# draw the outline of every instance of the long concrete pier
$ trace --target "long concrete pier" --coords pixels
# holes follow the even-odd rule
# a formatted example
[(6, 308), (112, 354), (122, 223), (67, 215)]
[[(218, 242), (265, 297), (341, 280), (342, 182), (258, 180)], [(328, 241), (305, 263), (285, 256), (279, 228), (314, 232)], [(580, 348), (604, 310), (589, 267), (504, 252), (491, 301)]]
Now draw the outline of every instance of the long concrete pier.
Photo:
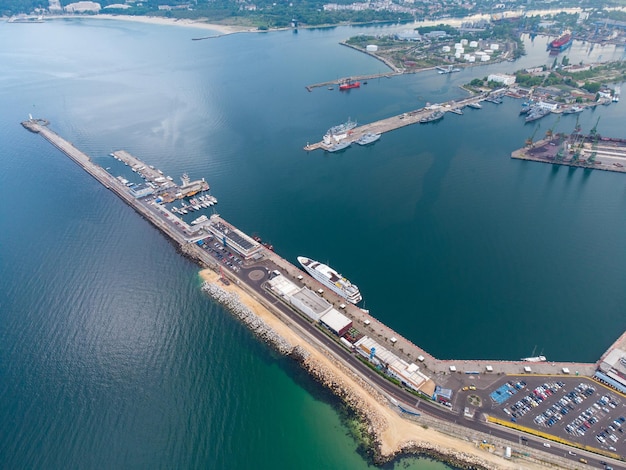
[[(271, 273), (277, 270), (291, 281), (315, 292), (324, 289), (323, 285), (277, 254), (263, 246), (218, 216), (213, 216), (206, 225), (191, 227), (169, 212), (156, 195), (137, 197), (127, 185), (93, 162), (89, 156), (49, 129), (44, 121), (31, 119), (22, 123), (25, 128), (42, 136), (130, 206), (174, 242), (183, 254), (204, 267), (210, 267), (224, 279), (237, 285), (310, 343), (337, 357), (348, 355), (352, 367), (362, 366), (363, 379), (383, 390), (392, 404), (407, 410), (417, 406), (415, 396), (375, 375), (342, 346), (337, 337), (323, 333), (307, 318), (269, 292), (265, 285)], [(470, 389), (481, 395), (486, 402), (482, 408), (483, 413), (490, 414), (495, 405), (489, 404), (489, 393), (502, 386), (503, 380), (562, 380), (572, 384), (595, 378), (605, 387), (626, 376), (626, 332), (595, 363), (506, 361), (492, 360), (442, 360), (434, 357), (378, 320), (371, 313), (351, 304), (345, 304), (345, 299), (328, 290), (320, 294), (326, 301), (351, 320), (354, 329), (377, 342), (395, 356), (420, 371), (426, 379), (418, 391), (431, 398), (436, 385), (457, 391), (457, 397), (450, 406), (463, 406), (465, 395), (461, 392)], [(211, 246), (233, 249), (233, 242), (250, 255), (240, 267), (223, 264), (230, 258)], [(443, 419), (457, 422), (453, 410), (429, 403), (429, 412)], [(495, 421), (503, 426), (513, 428), (498, 433), (515, 439), (520, 430), (505, 420)], [(542, 438), (559, 439), (542, 431), (521, 430)], [(602, 449), (588, 448), (605, 456), (617, 458), (622, 455)], [(484, 430), (486, 425), (468, 421), (463, 425)], [(142, 161), (127, 154), (124, 160), (143, 166)], [(618, 387), (611, 392), (626, 396)], [(223, 237), (230, 237), (228, 245)], [(306, 326), (309, 333), (303, 332)]]
[[(395, 130), (400, 128), (418, 123), (424, 118), (437, 110), (446, 113), (450, 113), (462, 114), (461, 110), (470, 104), (483, 102), (487, 97), (487, 94), (480, 94), (457, 101), (452, 100), (444, 103), (432, 105), (407, 112), (377, 121), (359, 126), (350, 131), (342, 140), (353, 143), (367, 133), (381, 134)], [(315, 143), (307, 143), (303, 150), (310, 151), (318, 149), (328, 150), (329, 146), (322, 141)]]
[[(450, 373), (451, 364), (456, 371), (474, 371), (511, 374), (524, 373), (524, 368), (531, 365), (533, 373), (550, 374), (561, 374), (564, 368), (577, 371), (582, 375), (592, 376), (597, 367), (597, 363), (545, 362), (530, 363), (522, 361), (473, 360), (439, 360), (378, 320), (371, 313), (351, 304), (346, 304), (345, 300), (330, 290), (323, 295), (330, 303), (339, 308), (357, 324), (362, 331), (391, 345), (398, 355), (409, 361), (419, 360), (425, 369), (435, 374)], [(213, 235), (210, 231), (202, 227), (196, 227), (194, 232), (191, 227), (172, 215), (161, 205), (152, 200), (134, 197), (127, 186), (109, 173), (71, 143), (35, 120), (30, 120), (22, 123), (25, 128), (42, 136), (69, 157), (102, 184), (113, 192), (171, 239), (177, 243), (185, 253), (197, 260), (204, 266), (218, 266), (217, 260), (196, 244), (199, 239)], [(271, 250), (264, 248), (260, 252), (262, 256), (249, 263), (261, 263), (268, 269), (280, 269), (287, 276), (316, 291), (324, 287), (316, 280), (308, 276), (302, 276), (303, 271)], [(233, 281), (245, 282), (245, 279), (237, 279), (234, 273), (228, 272)], [(231, 227), (237, 229), (220, 218), (216, 218)], [(135, 163), (143, 163), (135, 157)]]
[[(170, 238), (177, 243), (205, 266), (218, 266), (217, 260), (195, 244), (203, 237), (212, 236), (211, 232), (201, 227), (192, 228), (172, 215), (161, 205), (150, 199), (134, 197), (128, 187), (100, 166), (93, 162), (90, 157), (78, 149), (71, 143), (35, 120), (31, 120), (21, 123), (25, 128), (42, 136), (65, 154), (108, 189), (112, 191)], [(370, 331), (375, 336), (381, 338), (386, 342), (394, 337), (394, 349), (408, 360), (414, 360), (419, 357), (424, 357), (421, 361), (427, 369), (436, 373), (450, 372), (450, 365), (456, 364), (458, 370), (485, 371), (488, 365), (493, 373), (522, 373), (529, 363), (521, 361), (441, 360), (436, 358), (398, 333), (377, 320), (374, 316), (352, 304), (345, 305), (345, 299), (328, 290), (323, 296), (337, 307), (343, 305), (342, 310), (366, 331)], [(323, 287), (319, 282), (308, 276), (301, 278), (303, 273), (300, 269), (271, 250), (264, 248), (255, 262), (269, 262), (269, 266), (283, 270), (291, 279), (296, 280), (316, 291)], [(597, 367), (597, 363), (573, 363), (565, 362), (557, 363), (545, 361), (532, 364), (533, 372), (545, 374), (559, 374), (564, 367), (579, 371), (580, 374), (590, 376)], [(236, 230), (233, 226), (222, 219), (216, 218), (219, 220)], [(133, 156), (133, 163), (144, 163)], [(233, 272), (228, 274), (235, 280)], [(621, 157), (626, 159), (626, 154)]]

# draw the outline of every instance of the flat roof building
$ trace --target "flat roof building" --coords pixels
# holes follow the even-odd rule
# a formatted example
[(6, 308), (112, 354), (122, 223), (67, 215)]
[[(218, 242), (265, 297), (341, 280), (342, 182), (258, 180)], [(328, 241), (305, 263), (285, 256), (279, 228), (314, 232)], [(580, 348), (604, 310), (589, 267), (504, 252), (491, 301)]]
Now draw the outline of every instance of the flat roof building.
[(210, 217), (210, 221), (208, 228), (216, 237), (220, 242), (234, 250), (246, 259), (251, 259), (261, 252), (264, 248), (261, 244), (223, 220), (215, 214)]
[(332, 310), (332, 305), (324, 299), (309, 289), (295, 284), (283, 275), (279, 274), (268, 281), (270, 288), (274, 294), (281, 297), (299, 311), (315, 321), (320, 321), (321, 317)]
[(340, 313), (335, 309), (331, 308), (328, 312), (321, 316), (320, 321), (323, 324), (336, 334), (339, 336), (343, 336), (349, 329), (352, 325), (352, 320)]
[(364, 336), (355, 343), (355, 347), (357, 352), (375, 364), (379, 364), (386, 368), (387, 374), (399, 380), (406, 386), (416, 391), (429, 381), (429, 377), (420, 372), (419, 367), (413, 363), (410, 364), (400, 358), (395, 354), (369, 337)]
[(153, 194), (154, 191), (152, 187), (151, 187), (145, 183), (140, 183), (142, 184), (135, 185), (130, 188), (130, 192), (133, 197), (138, 198), (144, 197)]
[(508, 86), (514, 84), (517, 78), (513, 75), (504, 74), (500, 73), (495, 73), (497, 74), (492, 74), (488, 75), (488, 81), (492, 81), (497, 83), (501, 83)]
[(622, 387), (626, 388), (626, 351), (618, 347), (616, 347), (609, 352), (601, 361), (599, 365), (600, 370), (609, 377), (619, 383)]

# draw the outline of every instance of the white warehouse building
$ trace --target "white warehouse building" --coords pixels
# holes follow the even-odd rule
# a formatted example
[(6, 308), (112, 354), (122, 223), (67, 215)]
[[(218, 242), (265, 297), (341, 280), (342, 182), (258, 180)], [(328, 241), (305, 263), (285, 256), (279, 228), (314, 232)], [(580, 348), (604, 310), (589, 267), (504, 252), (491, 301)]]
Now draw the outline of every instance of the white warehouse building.
[(384, 347), (379, 344), (370, 337), (364, 336), (355, 343), (355, 348), (358, 353), (364, 356), (374, 363), (379, 364), (385, 367), (388, 374), (404, 383), (408, 387), (417, 391), (431, 379), (419, 371), (419, 367), (413, 363), (409, 364)]
[(492, 74), (488, 75), (488, 81), (493, 81), (499, 83), (501, 83), (508, 86), (514, 84), (516, 80), (516, 77), (512, 75), (504, 74)]

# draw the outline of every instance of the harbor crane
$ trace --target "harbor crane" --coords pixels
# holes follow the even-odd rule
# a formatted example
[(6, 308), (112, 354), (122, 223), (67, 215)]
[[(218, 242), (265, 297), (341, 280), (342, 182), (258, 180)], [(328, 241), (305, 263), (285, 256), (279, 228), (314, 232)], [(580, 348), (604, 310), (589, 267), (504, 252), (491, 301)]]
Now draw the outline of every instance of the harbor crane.
[[(595, 125), (590, 131), (589, 136), (589, 140), (592, 141), (591, 148), (591, 154), (587, 159), (585, 163), (590, 164), (595, 164), (595, 159), (597, 155), (597, 144), (600, 136), (597, 130), (598, 125), (600, 118), (599, 116)], [(583, 142), (585, 140), (583, 137)], [(582, 143), (581, 146), (582, 148)]]
[(561, 116), (559, 115), (557, 119), (554, 123), (553, 126), (548, 129), (545, 134), (547, 138), (551, 139), (553, 135), (553, 132), (560, 120)]
[(592, 151), (589, 158), (587, 159), (587, 163), (590, 164), (594, 164), (597, 154), (597, 147), (599, 136), (597, 133), (594, 136), (593, 142), (591, 147)]
[(580, 114), (577, 114), (576, 119), (576, 123), (574, 129), (574, 133), (577, 134), (581, 132), (581, 127), (579, 123)]
[(533, 140), (540, 126), (540, 124), (538, 123), (535, 128), (532, 134), (529, 138), (527, 138), (525, 142), (526, 146), (532, 148), (533, 146), (534, 141)]
[(594, 126), (590, 131), (590, 136), (594, 136), (598, 135), (599, 136), (597, 133), (597, 128), (601, 115), (597, 120), (595, 125)]

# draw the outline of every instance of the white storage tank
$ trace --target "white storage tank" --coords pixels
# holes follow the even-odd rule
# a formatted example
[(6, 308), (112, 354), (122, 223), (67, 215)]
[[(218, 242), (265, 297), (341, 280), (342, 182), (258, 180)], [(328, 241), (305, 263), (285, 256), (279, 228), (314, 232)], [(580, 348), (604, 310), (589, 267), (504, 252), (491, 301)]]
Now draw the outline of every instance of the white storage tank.
[(366, 51), (369, 52), (376, 52), (378, 51), (378, 47), (379, 46), (371, 44), (373, 45), (367, 45), (366, 47)]
[(473, 57), (469, 54), (464, 54), (464, 60), (468, 61), (469, 59), (470, 61), (470, 57)]
[(461, 54), (460, 52), (456, 52), (455, 54), (455, 58), (460, 59), (461, 55)]
[(488, 61), (490, 60), (490, 56), (488, 55), (482, 55), (481, 57), (481, 61), (484, 62)]
[(443, 49), (442, 47), (443, 52), (450, 52), (451, 50), (450, 46), (443, 46)]
[(478, 42), (476, 41), (470, 41), (469, 43), (469, 47), (473, 48), (477, 48), (478, 46)]
[(468, 44), (468, 40), (466, 39), (461, 39), (460, 42), (463, 46), (466, 46)]
[(468, 60), (468, 62), (472, 63), (475, 62), (475, 56), (470, 56)]
[(460, 44), (462, 43), (455, 43), (454, 46), (455, 49), (458, 49), (464, 47)]
[(465, 50), (462, 46), (461, 48), (456, 49), (456, 53), (461, 54), (462, 54), (466, 51)]
[(499, 44), (490, 44), (490, 48), (493, 50), (499, 50)]

